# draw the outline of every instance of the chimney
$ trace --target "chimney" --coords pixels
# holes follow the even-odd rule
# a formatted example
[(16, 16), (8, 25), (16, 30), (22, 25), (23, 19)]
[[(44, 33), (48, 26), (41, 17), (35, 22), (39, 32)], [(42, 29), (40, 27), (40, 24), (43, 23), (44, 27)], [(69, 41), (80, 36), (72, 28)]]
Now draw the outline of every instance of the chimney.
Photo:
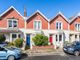
[(27, 14), (26, 7), (24, 7), (24, 17), (27, 17)]

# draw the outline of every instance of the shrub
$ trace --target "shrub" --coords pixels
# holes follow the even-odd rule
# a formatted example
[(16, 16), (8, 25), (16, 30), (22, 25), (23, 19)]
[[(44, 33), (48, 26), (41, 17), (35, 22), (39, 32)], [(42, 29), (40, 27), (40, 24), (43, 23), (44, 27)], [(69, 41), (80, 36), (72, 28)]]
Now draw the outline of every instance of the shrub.
[(4, 35), (5, 34), (0, 34), (0, 43), (4, 42), (6, 39)]
[(64, 41), (64, 46), (72, 44), (70, 42), (66, 41)]
[(15, 43), (11, 42), (7, 45), (10, 46), (14, 46), (14, 44)]
[(31, 47), (26, 45), (25, 48), (25, 50), (30, 49), (30, 48)]
[(38, 46), (43, 46), (48, 45), (48, 37), (42, 34), (35, 34), (37, 35), (32, 38), (32, 39), (35, 45)]
[(19, 38), (14, 41), (14, 45), (17, 47), (22, 47), (23, 43), (23, 39)]

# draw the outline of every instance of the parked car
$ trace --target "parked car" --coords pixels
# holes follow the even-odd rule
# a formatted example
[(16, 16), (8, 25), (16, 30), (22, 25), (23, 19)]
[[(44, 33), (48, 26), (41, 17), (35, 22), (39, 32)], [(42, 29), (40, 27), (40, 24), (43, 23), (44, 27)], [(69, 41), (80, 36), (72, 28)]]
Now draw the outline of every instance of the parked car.
[(74, 54), (75, 56), (79, 56), (80, 52), (80, 41), (76, 41), (74, 42), (70, 45), (67, 46), (67, 45), (63, 47), (63, 51), (66, 53)]
[(0, 45), (1, 46), (3, 47), (8, 45), (8, 42), (1, 42)]
[(16, 48), (12, 48), (0, 47), (0, 59), (2, 59), (13, 60), (17, 59), (21, 57), (21, 50), (20, 50)]

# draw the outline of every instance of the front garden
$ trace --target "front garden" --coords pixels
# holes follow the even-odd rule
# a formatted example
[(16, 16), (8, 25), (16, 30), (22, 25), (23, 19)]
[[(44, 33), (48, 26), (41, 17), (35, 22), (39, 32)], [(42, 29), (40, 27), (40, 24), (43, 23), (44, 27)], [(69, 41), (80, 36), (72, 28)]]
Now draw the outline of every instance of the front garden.
[(22, 47), (23, 43), (24, 40), (20, 38), (17, 39), (12, 42), (5, 42), (6, 38), (4, 35), (5, 34), (0, 34), (0, 44), (1, 46), (5, 46), (5, 45), (9, 47), (12, 46), (14, 46), (20, 48)]
[(33, 49), (39, 50), (42, 49), (42, 50), (49, 49), (54, 49), (53, 45), (49, 45), (48, 42), (49, 44), (48, 37), (43, 34), (36, 34), (32, 39), (34, 43)]

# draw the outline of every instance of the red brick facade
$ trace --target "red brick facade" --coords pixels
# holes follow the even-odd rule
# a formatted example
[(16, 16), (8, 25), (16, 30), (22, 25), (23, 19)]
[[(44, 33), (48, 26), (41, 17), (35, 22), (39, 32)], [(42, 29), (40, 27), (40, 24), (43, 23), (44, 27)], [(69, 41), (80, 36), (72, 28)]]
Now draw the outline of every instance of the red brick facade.
[(36, 20), (40, 20), (42, 25), (42, 29), (48, 29), (48, 21), (42, 16), (40, 15), (42, 14), (37, 13), (34, 15), (29, 19), (28, 19), (26, 23), (27, 23), (26, 26), (27, 29), (35, 29), (33, 27), (35, 19)]
[(54, 19), (50, 21), (50, 29), (52, 30), (56, 30), (56, 22), (59, 21), (63, 23), (63, 30), (68, 30), (68, 24), (69, 24), (65, 19), (65, 18), (60, 15), (57, 15)]
[(75, 23), (80, 23), (80, 17), (76, 17), (70, 24), (70, 30), (76, 31), (75, 27)]
[[(50, 22), (38, 12), (37, 13), (33, 15), (27, 20), (26, 21), (26, 29), (34, 29), (34, 25), (33, 27), (34, 23), (35, 20), (40, 20), (42, 25), (41, 24), (42, 28), (42, 29), (46, 29), (50, 28), (52, 30), (56, 30), (56, 21), (61, 21), (63, 24), (63, 30), (69, 30), (67, 29), (74, 30), (75, 30), (75, 25), (74, 27), (75, 22), (76, 22), (80, 23), (80, 17), (75, 18), (70, 24), (63, 16), (59, 14), (54, 18), (51, 20), (50, 21)], [(14, 10), (16, 9), (11, 8), (13, 9), (11, 9), (4, 14), (2, 14), (4, 15), (0, 17), (2, 18), (0, 21), (0, 28), (7, 28), (8, 23), (7, 23), (9, 18), (13, 18), (13, 17), (17, 19), (18, 21), (18, 28), (25, 28), (25, 21), (23, 17), (21, 16), (19, 15), (21, 14), (16, 13), (18, 12)]]
[(8, 24), (8, 19), (10, 18), (14, 18), (18, 20), (18, 28), (24, 28), (25, 26), (24, 19), (13, 9), (10, 10), (4, 14), (1, 18), (2, 18), (0, 21), (0, 28), (7, 28)]

